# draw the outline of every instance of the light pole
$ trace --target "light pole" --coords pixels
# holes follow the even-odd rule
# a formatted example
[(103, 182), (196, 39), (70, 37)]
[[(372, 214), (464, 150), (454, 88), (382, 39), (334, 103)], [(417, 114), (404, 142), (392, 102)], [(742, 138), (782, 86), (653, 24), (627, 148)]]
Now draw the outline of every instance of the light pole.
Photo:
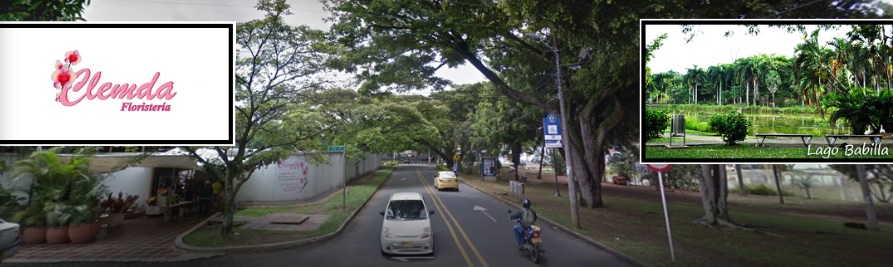
[(576, 184), (573, 169), (573, 162), (571, 150), (570, 140), (567, 133), (569, 129), (567, 121), (568, 119), (563, 93), (560, 56), (557, 48), (557, 39), (553, 38), (553, 45), (548, 44), (541, 36), (534, 34), (526, 34), (527, 37), (538, 41), (550, 49), (554, 54), (554, 59), (556, 75), (555, 82), (558, 93), (562, 131), (561, 132), (562, 144), (564, 151), (567, 168), (567, 179), (569, 194), (569, 200), (571, 207), (571, 219), (575, 228), (580, 228), (576, 190)]

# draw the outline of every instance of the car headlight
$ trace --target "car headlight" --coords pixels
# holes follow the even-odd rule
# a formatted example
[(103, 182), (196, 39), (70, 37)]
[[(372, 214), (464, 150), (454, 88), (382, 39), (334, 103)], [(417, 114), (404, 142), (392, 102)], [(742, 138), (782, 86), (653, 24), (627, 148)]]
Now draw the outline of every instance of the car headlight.
[(422, 229), (419, 235), (419, 238), (422, 239), (426, 239), (431, 237), (430, 227), (426, 227)]
[(385, 239), (394, 239), (394, 237), (389, 228), (384, 228), (383, 230), (383, 234)]

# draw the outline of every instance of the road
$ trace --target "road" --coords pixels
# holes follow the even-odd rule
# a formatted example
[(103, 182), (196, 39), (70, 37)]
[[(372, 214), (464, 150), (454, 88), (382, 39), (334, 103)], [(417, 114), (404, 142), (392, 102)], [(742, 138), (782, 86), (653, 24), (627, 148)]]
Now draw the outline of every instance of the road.
[[(433, 189), (432, 181), (437, 172), (430, 166), (399, 166), (399, 167), (338, 237), (323, 243), (298, 248), (256, 253), (237, 253), (209, 259), (175, 263), (140, 264), (136, 263), (116, 264), (61, 264), (65, 266), (194, 266), (198, 264), (202, 266), (352, 266), (484, 267), (549, 266), (571, 267), (580, 266), (631, 266), (623, 261), (561, 232), (541, 222), (543, 243), (546, 251), (540, 265), (534, 264), (517, 249), (507, 211), (511, 207), (461, 183), (459, 192), (449, 191), (439, 192)], [(381, 255), (379, 241), (382, 222), (380, 211), (385, 209), (387, 200), (392, 193), (400, 191), (421, 192), (429, 206), (435, 206), (436, 212), (432, 219), (435, 243), (435, 255), (431, 257), (409, 258), (391, 258)]]

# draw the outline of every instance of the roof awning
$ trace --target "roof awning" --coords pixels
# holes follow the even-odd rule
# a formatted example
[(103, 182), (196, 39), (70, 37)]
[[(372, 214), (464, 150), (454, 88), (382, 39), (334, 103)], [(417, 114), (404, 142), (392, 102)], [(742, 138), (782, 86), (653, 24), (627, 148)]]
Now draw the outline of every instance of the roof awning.
[[(140, 157), (140, 153), (115, 153), (113, 154), (103, 154), (95, 155), (90, 157), (90, 169), (95, 172), (104, 173), (112, 172), (116, 170), (120, 170), (121, 166), (128, 165), (131, 167), (166, 168), (195, 169), (201, 169), (201, 166), (197, 164), (192, 157), (184, 155), (152, 155), (145, 157), (137, 163), (132, 162)], [(67, 162), (74, 155), (66, 154), (60, 154), (59, 156), (62, 160)]]

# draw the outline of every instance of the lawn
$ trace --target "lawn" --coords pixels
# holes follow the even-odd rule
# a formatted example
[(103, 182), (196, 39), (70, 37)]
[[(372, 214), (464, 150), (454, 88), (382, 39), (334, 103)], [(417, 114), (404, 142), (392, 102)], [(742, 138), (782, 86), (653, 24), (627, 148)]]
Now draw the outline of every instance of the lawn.
[(645, 146), (645, 153), (648, 159), (668, 158), (675, 159), (726, 159), (759, 158), (788, 159), (825, 159), (832, 158), (837, 159), (860, 158), (872, 158), (877, 159), (886, 158), (890, 158), (889, 147), (885, 146), (880, 150), (874, 150), (867, 155), (855, 154), (861, 148), (848, 150), (844, 148), (832, 147), (821, 145), (814, 145), (809, 148), (805, 147), (755, 147), (749, 144), (740, 144), (732, 146), (718, 144), (716, 145), (691, 146), (687, 148), (669, 148), (661, 146)]
[(235, 215), (245, 217), (259, 217), (273, 213), (318, 214), (324, 214), (332, 216), (318, 229), (310, 232), (299, 232), (260, 230), (235, 228), (233, 238), (225, 238), (220, 235), (220, 225), (215, 225), (202, 227), (191, 233), (183, 239), (186, 244), (199, 247), (220, 247), (274, 243), (321, 236), (335, 231), (349, 218), (350, 214), (368, 201), (378, 188), (390, 175), (393, 171), (394, 167), (389, 167), (376, 171), (374, 176), (370, 175), (349, 185), (346, 201), (348, 210), (344, 209), (343, 193), (339, 191), (323, 201), (309, 204), (297, 205), (289, 205), (247, 208), (237, 211)]
[[(890, 266), (889, 248), (893, 245), (893, 226), (882, 223), (882, 231), (868, 231), (842, 227), (848, 221), (862, 222), (858, 219), (842, 219), (799, 214), (773, 203), (773, 197), (751, 196), (742, 198), (761, 199), (740, 206), (735, 202), (737, 197), (730, 197), (730, 215), (735, 222), (749, 227), (752, 231), (723, 228), (710, 228), (693, 222), (703, 214), (698, 198), (692, 194), (668, 193), (668, 204), (677, 262), (671, 262), (661, 203), (657, 190), (637, 187), (603, 186), (603, 199), (608, 207), (591, 210), (582, 207), (580, 215), (582, 228), (578, 231), (602, 243), (651, 266), (881, 266)], [(543, 183), (528, 183), (525, 197), (536, 203), (534, 207), (542, 216), (566, 226), (570, 226), (568, 197), (566, 184), (561, 187), (563, 197), (554, 197), (555, 184)], [(463, 180), (490, 191), (507, 192), (507, 182), (484, 182), (477, 178), (468, 177)], [(891, 207), (885, 207), (884, 211), (889, 211)], [(823, 205), (821, 201), (814, 205)]]

